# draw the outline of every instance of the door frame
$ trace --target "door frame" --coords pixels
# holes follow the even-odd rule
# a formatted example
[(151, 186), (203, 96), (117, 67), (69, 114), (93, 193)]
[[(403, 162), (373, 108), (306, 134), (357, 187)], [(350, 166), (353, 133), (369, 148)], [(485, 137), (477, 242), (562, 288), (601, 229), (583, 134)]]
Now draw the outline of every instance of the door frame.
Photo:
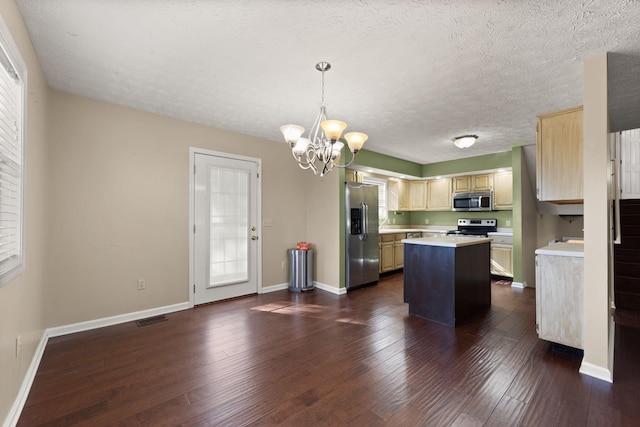
[(189, 308), (195, 307), (195, 298), (194, 294), (195, 284), (195, 238), (194, 234), (195, 220), (195, 156), (199, 154), (225, 158), (229, 159), (253, 162), (257, 164), (258, 173), (257, 196), (257, 235), (259, 238), (256, 254), (257, 272), (257, 290), (258, 294), (262, 293), (262, 189), (261, 180), (262, 174), (261, 170), (262, 162), (260, 158), (251, 157), (216, 151), (194, 147), (189, 147), (189, 226), (188, 230), (189, 240), (189, 279), (188, 284)]

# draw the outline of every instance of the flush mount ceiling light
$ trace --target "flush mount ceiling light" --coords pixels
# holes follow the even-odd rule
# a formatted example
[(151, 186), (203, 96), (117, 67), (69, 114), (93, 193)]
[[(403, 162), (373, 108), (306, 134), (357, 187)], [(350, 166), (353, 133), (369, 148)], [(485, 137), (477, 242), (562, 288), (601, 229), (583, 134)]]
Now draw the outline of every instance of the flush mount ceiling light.
[(453, 142), (457, 147), (462, 148), (466, 148), (470, 147), (475, 143), (479, 136), (475, 135), (463, 135), (465, 136), (461, 136), (453, 138)]
[[(343, 168), (351, 165), (360, 150), (368, 137), (365, 133), (351, 132), (346, 134), (341, 138), (342, 133), (347, 126), (345, 122), (337, 120), (327, 120), (326, 107), (324, 100), (324, 75), (332, 66), (326, 62), (320, 62), (316, 64), (316, 69), (322, 73), (322, 95), (320, 107), (320, 111), (313, 124), (308, 138), (301, 137), (305, 129), (301, 126), (293, 124), (285, 125), (280, 128), (286, 142), (290, 145), (293, 157), (302, 169), (311, 169), (314, 173), (322, 176), (331, 171), (334, 166)], [(342, 166), (338, 164), (344, 143), (346, 142), (352, 154), (351, 160)]]

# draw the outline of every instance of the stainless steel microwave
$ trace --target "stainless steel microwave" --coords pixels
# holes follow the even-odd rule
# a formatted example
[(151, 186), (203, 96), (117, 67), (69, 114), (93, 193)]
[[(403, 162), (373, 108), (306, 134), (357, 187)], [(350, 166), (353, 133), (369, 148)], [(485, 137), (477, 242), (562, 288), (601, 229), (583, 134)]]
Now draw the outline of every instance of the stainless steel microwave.
[(492, 199), (493, 195), (491, 191), (482, 191), (480, 192), (455, 193), (452, 196), (452, 211), (492, 211)]

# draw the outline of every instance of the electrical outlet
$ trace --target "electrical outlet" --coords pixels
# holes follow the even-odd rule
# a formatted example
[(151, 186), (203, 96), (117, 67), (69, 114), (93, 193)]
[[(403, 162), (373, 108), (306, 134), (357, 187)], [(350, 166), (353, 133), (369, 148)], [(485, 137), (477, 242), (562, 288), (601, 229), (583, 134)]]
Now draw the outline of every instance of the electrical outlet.
[(425, 218), (425, 225), (428, 225), (429, 223), (429, 219), (427, 218)]
[(396, 219), (394, 217), (392, 220), (392, 224), (395, 224), (396, 223)]
[(137, 289), (140, 290), (145, 290), (146, 288), (146, 283), (145, 279), (138, 279), (137, 284)]
[(287, 262), (283, 261), (281, 263), (281, 269), (285, 269), (285, 265), (286, 263)]
[(506, 220), (506, 226), (509, 227), (511, 226), (511, 220)]
[(16, 338), (16, 345), (15, 350), (16, 354), (16, 358), (19, 358), (21, 350), (21, 335), (18, 335)]

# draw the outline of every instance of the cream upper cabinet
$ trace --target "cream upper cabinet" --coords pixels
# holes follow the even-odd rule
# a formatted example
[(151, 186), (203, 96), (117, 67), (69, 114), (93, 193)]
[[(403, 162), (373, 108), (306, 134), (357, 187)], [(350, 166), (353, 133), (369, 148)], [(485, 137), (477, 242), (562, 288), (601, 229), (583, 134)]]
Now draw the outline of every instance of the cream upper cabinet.
[(389, 179), (387, 182), (388, 196), (388, 211), (396, 211), (400, 210), (399, 207), (399, 182), (393, 179)]
[(451, 211), (452, 180), (449, 178), (443, 178), (441, 179), (431, 180), (427, 181), (427, 203), (426, 210), (431, 211)]
[(410, 205), (409, 200), (410, 199), (408, 182), (405, 180), (398, 180), (398, 210), (404, 211), (409, 210)]
[(396, 179), (388, 179), (388, 210), (393, 211), (404, 211), (409, 210), (409, 193), (408, 184), (406, 180)]
[(410, 203), (409, 210), (420, 211), (426, 210), (427, 206), (427, 181), (419, 180), (414, 181), (409, 181), (409, 190), (410, 195), (409, 200)]
[(452, 187), (453, 193), (477, 191), (487, 191), (492, 190), (493, 182), (491, 172), (486, 174), (470, 175), (459, 176), (453, 177)]
[(488, 191), (492, 189), (492, 176), (491, 172), (486, 174), (476, 175), (472, 175), (471, 178), (472, 187), (472, 191)]
[(452, 178), (452, 185), (454, 193), (467, 192), (471, 191), (471, 175), (466, 175), (464, 176), (458, 176)]
[(493, 186), (494, 190), (493, 197), (493, 210), (512, 210), (513, 201), (513, 194), (512, 187), (513, 189), (512, 178), (513, 176), (512, 171), (496, 172), (493, 177)]
[(537, 200), (561, 203), (583, 203), (583, 163), (582, 144), (583, 136), (582, 132), (583, 114), (582, 106), (538, 116), (537, 133), (537, 158), (536, 162), (537, 176)]

